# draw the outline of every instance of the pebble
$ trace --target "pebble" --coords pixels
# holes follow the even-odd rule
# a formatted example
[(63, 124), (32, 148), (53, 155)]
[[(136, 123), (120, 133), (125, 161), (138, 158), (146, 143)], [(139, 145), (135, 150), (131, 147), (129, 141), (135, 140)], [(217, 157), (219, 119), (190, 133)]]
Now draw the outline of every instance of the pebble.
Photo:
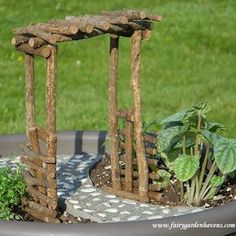
[(109, 201), (109, 202), (113, 203), (117, 203), (121, 202), (117, 199), (112, 199), (110, 200)]
[(96, 212), (96, 211), (88, 209), (83, 209), (83, 211), (88, 213), (92, 213)]
[(112, 213), (117, 213), (118, 211), (119, 210), (115, 208), (112, 208), (108, 209), (104, 210), (104, 211)]
[(82, 200), (87, 198), (88, 197), (84, 195), (80, 195), (79, 197), (78, 195), (79, 199), (81, 199)]
[(73, 204), (78, 204), (80, 202), (78, 200), (74, 200), (72, 199), (68, 201)]
[(92, 206), (92, 205), (93, 204), (89, 203), (84, 204), (89, 207)]
[(105, 216), (106, 218), (106, 214), (104, 213), (98, 213), (97, 215), (104, 218)]
[(105, 166), (104, 169), (109, 170), (107, 169), (111, 169), (111, 165), (107, 166)]
[(111, 204), (110, 203), (104, 202), (103, 205), (107, 207), (111, 207)]
[(122, 204), (117, 206), (119, 208), (121, 208), (125, 206), (125, 204)]
[(140, 218), (140, 216), (132, 216), (130, 217), (126, 220), (131, 221), (136, 220)]
[(164, 209), (161, 211), (165, 214), (168, 214), (172, 211), (169, 209)]
[(102, 194), (98, 192), (94, 192), (89, 194), (92, 196), (98, 196)]
[(121, 220), (120, 217), (114, 217), (113, 216), (112, 221), (119, 222)]
[(119, 215), (126, 215), (127, 213), (127, 215), (131, 214), (131, 213), (127, 211), (123, 211), (119, 213), (121, 214)]
[(79, 191), (86, 193), (90, 193), (96, 191), (96, 189), (94, 188), (85, 188), (87, 189), (82, 189)]
[(85, 185), (84, 186), (84, 187), (89, 188), (93, 187), (92, 186), (91, 184), (87, 184)]
[(136, 205), (136, 202), (135, 202), (131, 200), (126, 199), (122, 201), (124, 202), (123, 203), (134, 205)]
[(102, 199), (98, 198), (94, 198), (93, 201), (100, 201)]
[(143, 214), (153, 215), (154, 213), (150, 211), (144, 211)]
[(148, 205), (143, 203), (142, 204), (141, 202), (140, 207), (148, 207)]
[(73, 205), (74, 209), (80, 209), (82, 207), (79, 205)]
[(116, 196), (114, 195), (107, 195), (104, 197), (112, 199), (116, 198)]
[(149, 220), (158, 219), (160, 219), (164, 217), (160, 215), (155, 215), (157, 216), (152, 216), (148, 217)]

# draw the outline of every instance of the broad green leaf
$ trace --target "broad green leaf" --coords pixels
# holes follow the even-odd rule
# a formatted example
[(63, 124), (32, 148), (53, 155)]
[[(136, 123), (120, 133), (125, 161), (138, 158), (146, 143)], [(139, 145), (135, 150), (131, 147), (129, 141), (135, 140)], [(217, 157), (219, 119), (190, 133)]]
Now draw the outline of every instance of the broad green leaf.
[(196, 156), (180, 155), (173, 163), (173, 169), (175, 173), (177, 178), (181, 181), (184, 182), (192, 178), (196, 172), (199, 167), (199, 158), (200, 157)]
[(206, 129), (211, 132), (215, 133), (216, 132), (220, 132), (225, 130), (226, 128), (223, 124), (215, 122), (208, 122), (207, 125)]
[(167, 129), (161, 130), (158, 134), (158, 150), (161, 152), (169, 148), (170, 146), (175, 144), (178, 140), (173, 139), (183, 133), (183, 127), (181, 126), (177, 126), (175, 127), (171, 127)]
[(166, 124), (170, 122), (182, 121), (188, 111), (189, 110), (183, 110), (185, 111), (181, 111), (170, 116), (162, 120), (160, 123), (162, 125)]
[(159, 169), (157, 172), (157, 176), (158, 176), (160, 177), (156, 180), (153, 180), (154, 185), (155, 184), (158, 184), (161, 188), (165, 188), (170, 184), (170, 180), (171, 174), (167, 171), (163, 169)]
[(170, 178), (171, 176), (171, 175), (168, 171), (163, 169), (159, 169), (157, 172), (158, 175), (163, 178), (165, 177)]
[(207, 103), (209, 102), (204, 102), (197, 105), (195, 105), (194, 104), (193, 109), (196, 113), (197, 114), (201, 115), (204, 119), (207, 112), (208, 113), (212, 108), (212, 106)]
[(218, 167), (223, 174), (226, 174), (236, 170), (236, 140), (232, 139), (224, 138), (219, 138), (215, 144), (214, 149), (215, 160)]
[(219, 136), (215, 133), (213, 133), (207, 130), (202, 130), (201, 133), (204, 138), (209, 142), (214, 145), (215, 145), (219, 138)]
[(214, 175), (211, 179), (210, 181), (210, 185), (213, 187), (217, 187), (223, 184), (224, 182), (224, 178), (225, 180), (224, 176), (218, 176)]
[[(186, 140), (185, 144), (186, 148), (188, 148), (194, 145), (196, 140), (196, 134), (192, 132), (187, 132), (189, 133), (185, 134), (186, 138)], [(183, 147), (183, 139), (182, 139), (173, 147), (176, 149), (184, 148)]]

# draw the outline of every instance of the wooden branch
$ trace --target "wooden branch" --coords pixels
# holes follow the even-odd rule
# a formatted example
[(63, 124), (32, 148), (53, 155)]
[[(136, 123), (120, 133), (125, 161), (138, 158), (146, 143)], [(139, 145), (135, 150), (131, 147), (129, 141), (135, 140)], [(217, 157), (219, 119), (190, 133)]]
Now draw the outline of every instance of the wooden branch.
[[(153, 172), (151, 173), (149, 173), (148, 176), (150, 180), (158, 180), (159, 178), (158, 174), (157, 174)], [(139, 178), (138, 172), (137, 171), (133, 171), (132, 173), (132, 177), (136, 179)], [(121, 175), (124, 176), (125, 176), (125, 172), (126, 166), (125, 169), (121, 169)]]
[(51, 218), (55, 218), (57, 216), (57, 212), (56, 210), (52, 210), (42, 206), (39, 204), (32, 201), (25, 201), (24, 203), (23, 201), (23, 205), (26, 207), (30, 207), (29, 208), (43, 215), (47, 216)]
[[(158, 166), (157, 165), (157, 159), (150, 158), (146, 157), (147, 162), (149, 166), (152, 165)], [(122, 156), (120, 156), (120, 160), (124, 162), (125, 162), (125, 158), (124, 155)], [(137, 158), (134, 158), (133, 160), (133, 164), (136, 165), (137, 165)]]
[(57, 184), (56, 179), (51, 179), (47, 180), (43, 177), (45, 176), (41, 176), (41, 178), (35, 178), (32, 176), (26, 171), (22, 171), (22, 175), (23, 175), (25, 180), (27, 183), (28, 184), (33, 186), (37, 185), (45, 187), (54, 188), (54, 190), (57, 186)]
[(151, 20), (152, 21), (156, 21), (160, 22), (162, 20), (162, 16), (154, 15), (148, 15), (143, 19)]
[(143, 30), (147, 29), (151, 30), (152, 28), (152, 22), (148, 21), (140, 20), (134, 20), (129, 22), (128, 21), (128, 25), (131, 27), (132, 27), (133, 30)]
[(133, 112), (131, 111), (117, 110), (116, 111), (116, 116), (119, 118), (121, 118), (131, 122), (133, 121)]
[(21, 35), (16, 35), (16, 36), (12, 38), (11, 43), (13, 46), (17, 46), (23, 43), (27, 43), (29, 41), (29, 37)]
[[(93, 30), (93, 26), (89, 23), (86, 21), (84, 21), (82, 17), (66, 17), (66, 19), (64, 20), (52, 20), (48, 22), (51, 23), (61, 25), (70, 25), (72, 24), (76, 26), (80, 32), (89, 33), (91, 33)], [(77, 33), (79, 33), (78, 31)]]
[(132, 174), (133, 170), (133, 157), (132, 159), (133, 151), (133, 144), (132, 146), (133, 138), (133, 122), (126, 121), (126, 125), (125, 130), (126, 131), (125, 136), (125, 157), (126, 155), (125, 162), (125, 190), (129, 192), (132, 192), (133, 184), (133, 178)]
[(116, 116), (117, 104), (117, 90), (118, 68), (118, 55), (119, 41), (119, 37), (115, 36), (111, 36), (110, 39), (110, 52), (109, 63), (110, 67), (109, 72), (109, 133), (111, 144), (111, 158), (112, 184), (114, 189), (116, 190), (120, 190), (121, 188), (120, 177), (119, 156), (119, 148), (118, 127), (118, 120)]
[[(155, 148), (150, 147), (146, 146), (145, 147), (145, 153), (150, 155), (153, 156), (157, 155), (157, 149)], [(125, 143), (124, 142), (120, 142), (120, 148), (124, 150), (125, 150)], [(134, 149), (138, 149), (136, 147), (138, 146), (134, 145)]]
[(17, 46), (16, 45), (16, 50), (21, 51), (27, 54), (40, 56), (44, 58), (48, 58), (50, 55), (50, 51), (46, 48), (41, 48), (43, 47), (36, 49), (35, 49), (31, 47), (30, 47), (28, 43), (23, 43), (21, 44)]
[[(33, 153), (34, 152), (37, 156), (37, 153), (39, 156), (40, 152), (40, 147), (38, 137), (37, 130), (38, 129), (34, 127), (30, 127), (29, 130), (30, 141)], [(39, 160), (36, 161), (39, 162)]]
[(44, 40), (38, 37), (33, 37), (29, 39), (29, 44), (32, 48), (37, 49), (35, 48), (39, 48), (44, 45), (48, 43)]
[(45, 142), (47, 142), (48, 137), (49, 135), (47, 130), (40, 127), (36, 127), (37, 131), (38, 137)]
[(140, 83), (139, 79), (140, 73), (140, 50), (142, 37), (141, 30), (133, 32), (135, 33), (132, 35), (131, 58), (131, 82), (133, 93), (134, 115), (134, 128), (136, 144), (136, 153), (138, 164), (138, 169), (140, 178), (139, 185), (139, 192), (140, 196), (143, 201), (148, 201), (148, 167), (147, 162), (145, 156), (145, 151), (143, 133), (142, 127), (141, 112), (141, 106)]
[(145, 12), (141, 11), (133, 10), (125, 10), (123, 11), (102, 11), (101, 14), (108, 16), (123, 16), (127, 17), (128, 20), (143, 19), (147, 16), (146, 15)]
[(35, 170), (39, 171), (42, 176), (44, 173), (44, 169), (40, 166), (35, 163), (27, 158), (28, 157), (22, 156), (21, 155), (20, 160), (23, 164), (25, 164), (30, 168), (34, 170)]
[(149, 29), (144, 29), (146, 30), (142, 30), (142, 39), (149, 40), (151, 37), (151, 30)]
[(30, 186), (27, 186), (27, 191), (30, 195), (34, 196), (42, 201), (43, 201), (50, 205), (51, 207), (51, 209), (56, 209), (57, 207), (57, 201), (56, 201), (48, 196), (47, 196), (43, 194), (39, 191)]
[[(155, 134), (151, 135), (153, 134), (144, 134), (144, 141), (149, 143), (152, 144), (156, 144), (157, 143), (157, 139)], [(119, 129), (119, 134), (124, 137), (125, 135), (125, 130), (123, 129)]]
[(31, 215), (37, 219), (38, 219), (44, 222), (51, 223), (60, 223), (60, 220), (56, 218), (52, 218), (48, 216), (46, 216), (43, 214), (39, 213), (33, 209), (29, 208), (30, 207), (25, 207), (24, 209), (27, 213)]

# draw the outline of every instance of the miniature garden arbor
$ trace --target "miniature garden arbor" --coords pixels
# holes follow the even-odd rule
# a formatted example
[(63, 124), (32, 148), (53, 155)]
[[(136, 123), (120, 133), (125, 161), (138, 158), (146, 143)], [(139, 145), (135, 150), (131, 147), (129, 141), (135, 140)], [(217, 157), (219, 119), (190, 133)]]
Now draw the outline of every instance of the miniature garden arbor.
[[(146, 146), (145, 143), (156, 144), (156, 138), (148, 135), (144, 135), (142, 126), (141, 115), (141, 104), (139, 74), (140, 66), (140, 48), (142, 39), (150, 37), (152, 21), (160, 21), (161, 17), (153, 15), (148, 15), (141, 11), (132, 10), (126, 11), (103, 12), (98, 16), (88, 15), (76, 17), (67, 17), (66, 20), (52, 20), (47, 23), (41, 23), (22, 28), (15, 29), (15, 35), (11, 42), (18, 51), (25, 53), (26, 93), (26, 106), (27, 128), (28, 145), (23, 146), (25, 155), (21, 157), (21, 161), (27, 166), (27, 170), (23, 172), (27, 185), (27, 190), (32, 199), (24, 201), (26, 211), (30, 214), (44, 221), (57, 222), (57, 195), (56, 172), (56, 145), (57, 141), (56, 132), (56, 69), (57, 43), (68, 41), (85, 39), (104, 34), (110, 33), (110, 56), (109, 61), (110, 65), (109, 76), (109, 134), (111, 146), (111, 157), (112, 187), (106, 187), (105, 190), (123, 197), (147, 202), (151, 198), (155, 198), (154, 186), (149, 185), (149, 180), (154, 178), (148, 170), (148, 165), (156, 160), (149, 159), (147, 155), (155, 155), (157, 150), (153, 147)], [(117, 100), (118, 58), (119, 36), (131, 37), (131, 82), (133, 94), (133, 108), (127, 111), (118, 109)], [(47, 75), (46, 84), (46, 113), (47, 115), (45, 128), (39, 127), (36, 123), (35, 105), (34, 68), (34, 56), (39, 56), (46, 59), (46, 71)], [(118, 118), (125, 119), (125, 129), (121, 130), (118, 126)], [(40, 142), (46, 143), (46, 153), (42, 152)], [(125, 169), (120, 169), (120, 160), (123, 160), (125, 164)], [(138, 171), (133, 171), (133, 164), (138, 165)], [(134, 176), (138, 177), (138, 180), (133, 180)], [(134, 150), (136, 155), (134, 160)]]

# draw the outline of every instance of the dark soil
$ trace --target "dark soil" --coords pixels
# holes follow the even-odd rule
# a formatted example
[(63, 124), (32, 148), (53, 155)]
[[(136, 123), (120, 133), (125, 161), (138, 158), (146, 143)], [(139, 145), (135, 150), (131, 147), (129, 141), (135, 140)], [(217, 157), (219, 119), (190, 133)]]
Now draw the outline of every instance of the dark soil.
[[(90, 177), (94, 185), (94, 186), (99, 188), (103, 186), (107, 186), (111, 187), (111, 164), (109, 155), (105, 155), (102, 159), (102, 160), (97, 163), (91, 171), (90, 173)], [(151, 202), (154, 204), (160, 204), (173, 206), (180, 205), (184, 205), (180, 200), (180, 189), (178, 185), (178, 181), (173, 180), (170, 186), (164, 190), (159, 190), (162, 194), (162, 198), (160, 202)], [(234, 197), (236, 194), (236, 185), (230, 185), (230, 184), (227, 186), (223, 186), (223, 187), (219, 192), (215, 198), (214, 200), (208, 201), (204, 204), (209, 207), (211, 206), (215, 207), (231, 201)]]

